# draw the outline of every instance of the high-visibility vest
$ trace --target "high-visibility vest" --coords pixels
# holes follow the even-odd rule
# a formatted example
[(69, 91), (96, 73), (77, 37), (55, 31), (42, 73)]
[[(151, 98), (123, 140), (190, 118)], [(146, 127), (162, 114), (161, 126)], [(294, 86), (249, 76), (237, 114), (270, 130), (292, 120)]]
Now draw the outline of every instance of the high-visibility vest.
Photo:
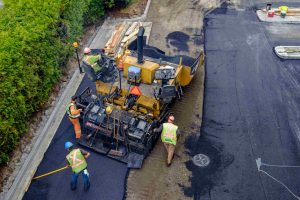
[(178, 128), (179, 127), (171, 123), (164, 123), (163, 126), (163, 128), (161, 136), (162, 142), (171, 144), (176, 145), (177, 139), (177, 137), (176, 132)]
[(85, 55), (84, 57), (84, 61), (86, 61), (86, 63), (87, 63), (94, 69), (96, 73), (101, 70), (101, 65), (100, 67), (97, 63), (98, 59), (99, 61), (101, 57), (100, 55)]
[(66, 157), (74, 173), (78, 173), (87, 168), (87, 163), (84, 157), (79, 149), (73, 149)]
[(77, 108), (76, 104), (75, 104), (71, 102), (67, 107), (66, 110), (67, 113), (70, 118), (77, 118), (81, 115), (79, 114), (73, 115), (71, 112), (71, 108), (70, 110), (71, 106), (74, 106), (74, 109), (77, 110)]

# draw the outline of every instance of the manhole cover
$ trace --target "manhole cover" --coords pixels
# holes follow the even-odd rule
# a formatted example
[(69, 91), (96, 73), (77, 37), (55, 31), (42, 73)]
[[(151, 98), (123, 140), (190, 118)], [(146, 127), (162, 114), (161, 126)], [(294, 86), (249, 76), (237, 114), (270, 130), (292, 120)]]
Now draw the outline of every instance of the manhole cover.
[(201, 167), (205, 167), (209, 165), (210, 161), (210, 158), (207, 156), (203, 154), (198, 154), (192, 157), (194, 158), (192, 159), (194, 164), (197, 166)]

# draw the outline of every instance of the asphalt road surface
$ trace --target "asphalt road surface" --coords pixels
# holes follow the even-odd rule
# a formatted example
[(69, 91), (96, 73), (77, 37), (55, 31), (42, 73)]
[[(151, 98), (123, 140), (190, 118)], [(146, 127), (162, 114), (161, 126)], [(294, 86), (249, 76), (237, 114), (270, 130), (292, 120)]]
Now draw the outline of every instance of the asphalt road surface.
[[(91, 186), (89, 192), (84, 192), (83, 187), (83, 181), (82, 176), (79, 176), (78, 181), (77, 190), (72, 192), (70, 188), (71, 174), (72, 174), (71, 169), (68, 169), (32, 182), (28, 190), (23, 198), (25, 200), (68, 200), (66, 199), (79, 200), (93, 199), (102, 200), (116, 200), (123, 199), (124, 194), (126, 177), (128, 172), (127, 166), (124, 164), (95, 153), (89, 150), (88, 150), (92, 155), (87, 159), (90, 176)], [(62, 121), (45, 155), (43, 160), (37, 169), (36, 176), (58, 168), (63, 167), (67, 164), (65, 157), (67, 153), (64, 148), (65, 141), (71, 141), (76, 145), (73, 127), (66, 115)], [(95, 91), (95, 85), (85, 76), (77, 92), (80, 92), (87, 87), (93, 88)]]
[[(260, 157), (263, 163), (282, 165), (300, 165), (299, 142), (300, 92), (300, 61), (284, 61), (277, 58), (273, 51), (273, 47), (277, 45), (300, 45), (299, 34), (300, 26), (294, 25), (271, 24), (259, 22), (253, 10), (240, 11), (224, 9), (218, 9), (208, 15), (206, 19), (205, 32), (206, 69), (203, 121), (200, 138), (190, 138), (185, 144), (191, 151), (191, 156), (201, 153), (209, 156), (210, 160), (209, 166), (204, 168), (196, 167), (192, 161), (187, 162), (187, 166), (192, 172), (192, 187), (184, 189), (185, 194), (195, 199), (250, 200), (289, 200), (296, 199), (287, 189), (263, 172), (258, 172), (255, 160)], [(261, 169), (285, 185), (296, 195), (300, 196), (300, 168), (274, 167), (262, 165)]]

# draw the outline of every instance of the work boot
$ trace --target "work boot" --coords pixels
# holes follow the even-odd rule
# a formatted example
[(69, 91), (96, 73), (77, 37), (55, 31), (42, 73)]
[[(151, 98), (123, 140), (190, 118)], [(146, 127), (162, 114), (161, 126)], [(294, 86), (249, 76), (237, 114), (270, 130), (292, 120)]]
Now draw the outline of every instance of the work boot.
[(72, 186), (71, 184), (71, 190), (73, 191), (77, 189), (77, 187), (76, 186)]
[(170, 167), (171, 165), (172, 164), (167, 162), (169, 161), (166, 161), (166, 167)]
[(84, 186), (84, 191), (88, 191), (90, 187), (90, 184), (86, 185), (88, 186)]

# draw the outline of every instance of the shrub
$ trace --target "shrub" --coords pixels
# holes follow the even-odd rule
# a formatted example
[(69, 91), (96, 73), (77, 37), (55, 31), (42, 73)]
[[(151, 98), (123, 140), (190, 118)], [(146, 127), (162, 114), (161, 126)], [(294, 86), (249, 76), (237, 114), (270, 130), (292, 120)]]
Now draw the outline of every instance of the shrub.
[(59, 16), (60, 3), (58, 1), (46, 0), (41, 3), (29, 0), (21, 0), (17, 1), (11, 0), (4, 1), (5, 7), (0, 13), (1, 17), (0, 22), (0, 48), (0, 107), (0, 134), (0, 163), (5, 163), (8, 158), (8, 153), (12, 151), (16, 144), (18, 143), (21, 136), (27, 130), (28, 120), (32, 113), (35, 111), (47, 100), (50, 89), (57, 80), (59, 76), (59, 68), (58, 64), (59, 52), (55, 49), (62, 46), (56, 35), (55, 23)]
[(65, 65), (73, 50), (70, 44), (78, 39), (82, 33), (84, 21), (95, 22), (98, 18), (103, 17), (106, 9), (123, 4), (127, 4), (129, 0), (46, 0), (42, 1), (28, 0), (4, 0), (4, 8), (0, 10), (0, 112), (0, 164), (6, 163), (9, 158), (9, 154), (19, 142), (20, 138), (28, 130), (28, 120), (48, 99), (50, 91), (59, 78), (61, 67)]

